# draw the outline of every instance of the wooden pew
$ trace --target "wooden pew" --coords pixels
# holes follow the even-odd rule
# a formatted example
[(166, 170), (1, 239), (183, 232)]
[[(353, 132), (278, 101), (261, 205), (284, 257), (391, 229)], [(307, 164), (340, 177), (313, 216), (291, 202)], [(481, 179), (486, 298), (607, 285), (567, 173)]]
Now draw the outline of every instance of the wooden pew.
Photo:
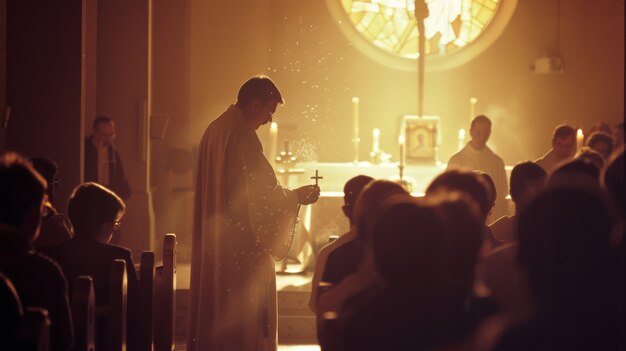
[(126, 351), (127, 311), (127, 276), (126, 261), (122, 259), (117, 259), (112, 262), (109, 280), (109, 304), (106, 306), (96, 306), (96, 332), (101, 336), (96, 336), (98, 343), (103, 340), (106, 344), (107, 349), (102, 351)]
[(74, 330), (74, 351), (94, 351), (95, 347), (95, 296), (93, 283), (93, 279), (89, 276), (79, 276), (74, 283), (70, 301), (71, 307)]
[(160, 351), (172, 351), (174, 344), (173, 340), (176, 304), (175, 303), (176, 279), (176, 234), (166, 234), (164, 239), (163, 248), (163, 266), (157, 267), (155, 278), (154, 341), (155, 350)]
[(50, 347), (49, 340), (49, 333), (50, 323), (47, 310), (36, 307), (29, 307), (23, 309), (19, 295), (10, 280), (5, 276), (0, 273), (0, 317), (0, 346), (10, 350), (25, 350), (48, 351)]
[(154, 298), (155, 288), (154, 290), (155, 278), (155, 257), (154, 252), (148, 251), (144, 251), (141, 256), (139, 284), (139, 312), (140, 320), (138, 321), (139, 325), (136, 331), (139, 333), (137, 351), (153, 351), (153, 318)]

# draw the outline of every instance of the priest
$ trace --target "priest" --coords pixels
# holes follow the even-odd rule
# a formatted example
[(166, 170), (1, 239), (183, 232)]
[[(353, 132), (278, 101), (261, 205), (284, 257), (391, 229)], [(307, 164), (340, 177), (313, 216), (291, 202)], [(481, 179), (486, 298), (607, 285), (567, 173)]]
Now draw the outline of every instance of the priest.
[(484, 172), (490, 175), (493, 180), (496, 187), (496, 201), (494, 210), (489, 218), (496, 219), (508, 214), (508, 207), (506, 197), (508, 194), (508, 182), (503, 159), (492, 151), (487, 145), (491, 132), (491, 121), (486, 115), (478, 115), (471, 121), (470, 130), (471, 141), (464, 148), (450, 158), (448, 165), (448, 169), (461, 168)]
[(296, 219), (299, 206), (316, 202), (320, 194), (318, 185), (308, 185), (292, 190), (280, 184), (270, 163), (264, 155), (256, 130), (262, 125), (270, 123), (278, 105), (284, 103), (281, 93), (271, 79), (265, 76), (256, 76), (245, 82), (240, 88), (236, 102), (209, 124), (202, 138), (199, 149), (198, 171), (196, 180), (192, 250), (190, 316), (188, 351), (253, 350), (277, 350), (277, 311), (274, 260), (285, 258), (293, 238)]

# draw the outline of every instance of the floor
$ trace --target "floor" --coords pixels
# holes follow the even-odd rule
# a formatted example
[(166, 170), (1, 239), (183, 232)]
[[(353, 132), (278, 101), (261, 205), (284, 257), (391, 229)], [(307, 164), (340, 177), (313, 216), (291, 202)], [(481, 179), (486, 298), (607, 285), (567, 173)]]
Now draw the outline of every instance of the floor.
[[(298, 264), (289, 264), (286, 268), (287, 274), (277, 274), (277, 290), (296, 291), (311, 291), (312, 272), (307, 272), (299, 274), (294, 273), (302, 269)], [(190, 283), (190, 264), (185, 262), (178, 262), (176, 269), (176, 284), (177, 290), (188, 290)], [(320, 351), (320, 346), (315, 344), (278, 344), (278, 351)], [(175, 351), (182, 351), (186, 350), (185, 345), (176, 345)], [(277, 271), (281, 269), (277, 263)]]

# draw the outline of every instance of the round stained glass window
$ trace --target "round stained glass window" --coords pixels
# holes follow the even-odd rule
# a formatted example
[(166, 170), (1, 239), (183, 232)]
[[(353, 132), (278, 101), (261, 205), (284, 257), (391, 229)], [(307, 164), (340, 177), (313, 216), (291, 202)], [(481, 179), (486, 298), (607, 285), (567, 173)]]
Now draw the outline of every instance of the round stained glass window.
[[(430, 15), (424, 20), (426, 64), (427, 70), (445, 69), (457, 66), (470, 60), (496, 40), (508, 22), (514, 10), (517, 0), (426, 0)], [(377, 61), (395, 68), (413, 70), (417, 69), (415, 62), (418, 55), (418, 34), (415, 16), (415, 0), (327, 0), (330, 10), (342, 30), (356, 46)]]

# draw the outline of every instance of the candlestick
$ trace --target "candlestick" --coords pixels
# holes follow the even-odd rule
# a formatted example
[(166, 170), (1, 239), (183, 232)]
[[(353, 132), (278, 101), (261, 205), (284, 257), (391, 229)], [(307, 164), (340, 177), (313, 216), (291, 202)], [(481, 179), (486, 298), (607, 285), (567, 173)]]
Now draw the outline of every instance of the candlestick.
[(576, 140), (577, 144), (576, 142), (577, 151), (579, 151), (583, 146), (584, 138), (584, 134), (581, 128), (577, 130)]
[(459, 129), (458, 136), (458, 147), (457, 145), (458, 151), (459, 151), (464, 148), (465, 144), (465, 141), (466, 133), (465, 129)]
[(353, 136), (354, 154), (353, 160), (356, 164), (359, 159), (359, 144), (360, 140), (359, 135), (359, 97), (352, 97), (353, 115)]
[(400, 159), (399, 157), (400, 166), (403, 167), (405, 166), (405, 137), (404, 135), (400, 135), (398, 139), (399, 146), (400, 150)]
[(379, 143), (380, 131), (378, 128), (374, 128), (372, 132), (373, 136), (373, 141), (372, 150), (374, 153), (378, 153), (379, 151)]
[(477, 99), (478, 98), (472, 97), (470, 99), (470, 123), (476, 115), (475, 113), (476, 109)]
[(276, 122), (271, 122), (270, 132), (269, 153), (267, 157), (271, 162), (273, 165), (277, 154), (277, 139), (278, 127)]

